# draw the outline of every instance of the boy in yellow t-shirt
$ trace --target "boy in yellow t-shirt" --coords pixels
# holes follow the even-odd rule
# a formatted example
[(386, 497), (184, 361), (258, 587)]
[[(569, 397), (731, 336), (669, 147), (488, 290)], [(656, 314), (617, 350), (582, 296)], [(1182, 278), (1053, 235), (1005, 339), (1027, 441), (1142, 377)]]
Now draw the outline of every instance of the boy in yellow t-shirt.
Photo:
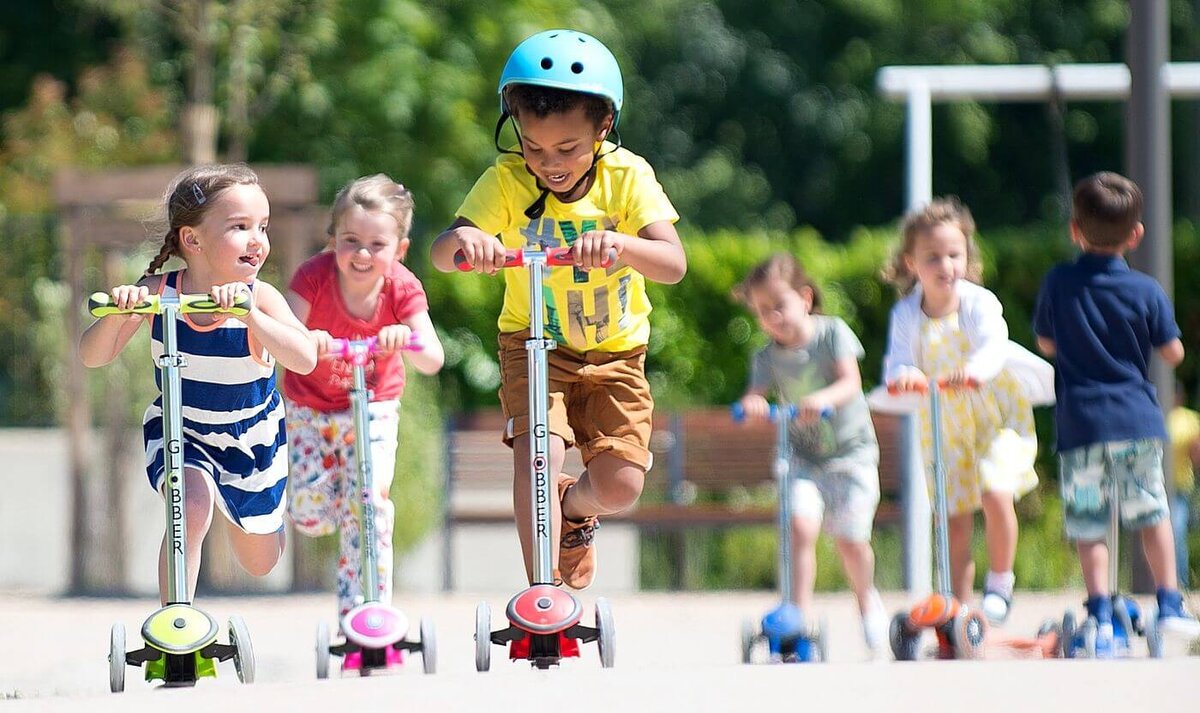
[[(628, 509), (639, 497), (651, 459), (649, 448), (653, 403), (644, 367), (651, 309), (644, 282), (677, 283), (686, 273), (686, 259), (674, 224), (679, 218), (646, 160), (608, 140), (617, 125), (623, 101), (623, 85), (617, 61), (605, 46), (588, 34), (553, 29), (527, 38), (511, 53), (500, 80), (501, 115), (496, 134), (500, 157), (486, 170), (464, 200), (452, 225), (435, 240), (430, 255), (438, 270), (452, 271), (457, 250), (476, 271), (493, 274), (503, 266), (505, 251), (531, 245), (572, 247), (576, 268), (552, 268), (546, 280), (545, 335), (559, 345), (548, 354), (551, 472), (561, 473), (566, 447), (576, 445), (587, 468), (577, 479), (560, 474), (551, 535), (561, 543), (551, 562), (563, 583), (580, 590), (591, 583), (595, 570), (594, 534), (598, 516)], [(514, 449), (514, 513), (529, 575), (532, 580), (526, 340), (530, 321), (528, 274), (522, 270), (506, 270), (504, 302), (499, 319), (500, 398), (507, 422), (504, 440)], [(511, 117), (520, 142), (512, 151), (499, 146), (500, 128)], [(618, 261), (607, 269), (599, 269), (613, 250)]]
[(1174, 492), (1170, 502), (1170, 514), (1175, 543), (1176, 568), (1180, 587), (1188, 587), (1189, 573), (1188, 531), (1192, 496), (1194, 491), (1194, 467), (1200, 463), (1200, 413), (1186, 407), (1186, 393), (1182, 385), (1177, 382), (1175, 405), (1168, 415), (1166, 424), (1171, 445)]

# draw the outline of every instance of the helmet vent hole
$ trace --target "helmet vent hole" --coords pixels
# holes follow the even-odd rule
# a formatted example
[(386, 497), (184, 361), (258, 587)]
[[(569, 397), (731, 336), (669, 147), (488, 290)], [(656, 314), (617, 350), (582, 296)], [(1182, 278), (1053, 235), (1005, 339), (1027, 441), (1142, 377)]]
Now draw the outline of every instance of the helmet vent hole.
[(581, 74), (584, 68), (582, 63), (578, 62), (574, 62), (571, 66), (571, 71), (575, 74)]
[(541, 68), (544, 70), (548, 70), (552, 68), (553, 64), (553, 60), (549, 57), (543, 57), (540, 63)]

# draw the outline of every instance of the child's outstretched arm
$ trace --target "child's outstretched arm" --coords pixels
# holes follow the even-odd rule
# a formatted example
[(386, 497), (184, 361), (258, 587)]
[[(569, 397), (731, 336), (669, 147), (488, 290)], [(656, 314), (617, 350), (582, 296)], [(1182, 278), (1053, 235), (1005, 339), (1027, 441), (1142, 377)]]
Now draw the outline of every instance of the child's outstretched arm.
[(504, 267), (506, 254), (504, 245), (496, 236), (486, 234), (466, 218), (459, 217), (442, 233), (434, 241), (431, 247), (431, 260), (435, 268), (443, 272), (452, 272), (456, 270), (454, 259), (455, 253), (462, 250), (467, 261), (477, 272), (493, 274)]
[(685, 276), (687, 269), (686, 255), (675, 227), (671, 222), (663, 220), (650, 223), (638, 231), (638, 239), (616, 231), (602, 230), (584, 232), (572, 247), (578, 265), (585, 269), (604, 267), (611, 250), (615, 250), (620, 261), (636, 270), (649, 280), (666, 284), (676, 284)]
[[(100, 318), (87, 328), (81, 336), (79, 344), (79, 357), (84, 366), (91, 368), (99, 367), (109, 363), (121, 352), (133, 335), (145, 320), (146, 314), (119, 314)], [(145, 300), (149, 294), (151, 282), (162, 277), (154, 276), (144, 278), (134, 285), (125, 285), (114, 288), (111, 293), (115, 306), (121, 309), (129, 309)]]
[(317, 361), (317, 349), (304, 326), (292, 311), (282, 294), (273, 286), (261, 280), (255, 284), (252, 308), (245, 317), (240, 318), (248, 327), (257, 341), (287, 369), (299, 374), (308, 374), (315, 368)]
[(403, 325), (409, 329), (414, 339), (420, 346), (419, 350), (407, 352), (406, 357), (410, 364), (422, 374), (429, 375), (436, 374), (442, 367), (444, 363), (444, 351), (427, 311), (420, 311), (403, 320)]

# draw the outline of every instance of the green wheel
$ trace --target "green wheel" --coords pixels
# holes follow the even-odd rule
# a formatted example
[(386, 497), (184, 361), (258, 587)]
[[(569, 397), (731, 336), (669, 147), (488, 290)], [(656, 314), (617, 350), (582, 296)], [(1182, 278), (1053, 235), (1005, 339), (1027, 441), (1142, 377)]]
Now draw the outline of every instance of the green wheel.
[(124, 691), (125, 682), (126, 654), (125, 648), (126, 642), (125, 627), (120, 623), (115, 623), (112, 627), (110, 633), (109, 669), (110, 677), (110, 690), (115, 693)]
[(253, 683), (255, 679), (255, 661), (253, 649), (249, 633), (243, 620), (240, 616), (232, 616), (228, 622), (230, 644), (234, 647), (235, 651), (233, 659), (238, 677), (241, 682), (247, 684)]

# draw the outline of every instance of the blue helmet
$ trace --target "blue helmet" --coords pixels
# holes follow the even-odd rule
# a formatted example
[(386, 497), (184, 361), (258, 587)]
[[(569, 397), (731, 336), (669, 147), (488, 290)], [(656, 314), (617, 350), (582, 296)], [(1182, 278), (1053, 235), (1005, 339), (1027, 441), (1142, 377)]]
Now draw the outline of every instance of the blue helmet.
[(502, 114), (510, 114), (504, 96), (505, 89), (511, 84), (527, 84), (575, 91), (604, 97), (612, 103), (614, 112), (613, 127), (617, 124), (623, 101), (623, 83), (619, 66), (614, 56), (600, 41), (589, 35), (571, 30), (549, 30), (532, 35), (520, 43), (511, 54), (502, 71), (498, 89)]

